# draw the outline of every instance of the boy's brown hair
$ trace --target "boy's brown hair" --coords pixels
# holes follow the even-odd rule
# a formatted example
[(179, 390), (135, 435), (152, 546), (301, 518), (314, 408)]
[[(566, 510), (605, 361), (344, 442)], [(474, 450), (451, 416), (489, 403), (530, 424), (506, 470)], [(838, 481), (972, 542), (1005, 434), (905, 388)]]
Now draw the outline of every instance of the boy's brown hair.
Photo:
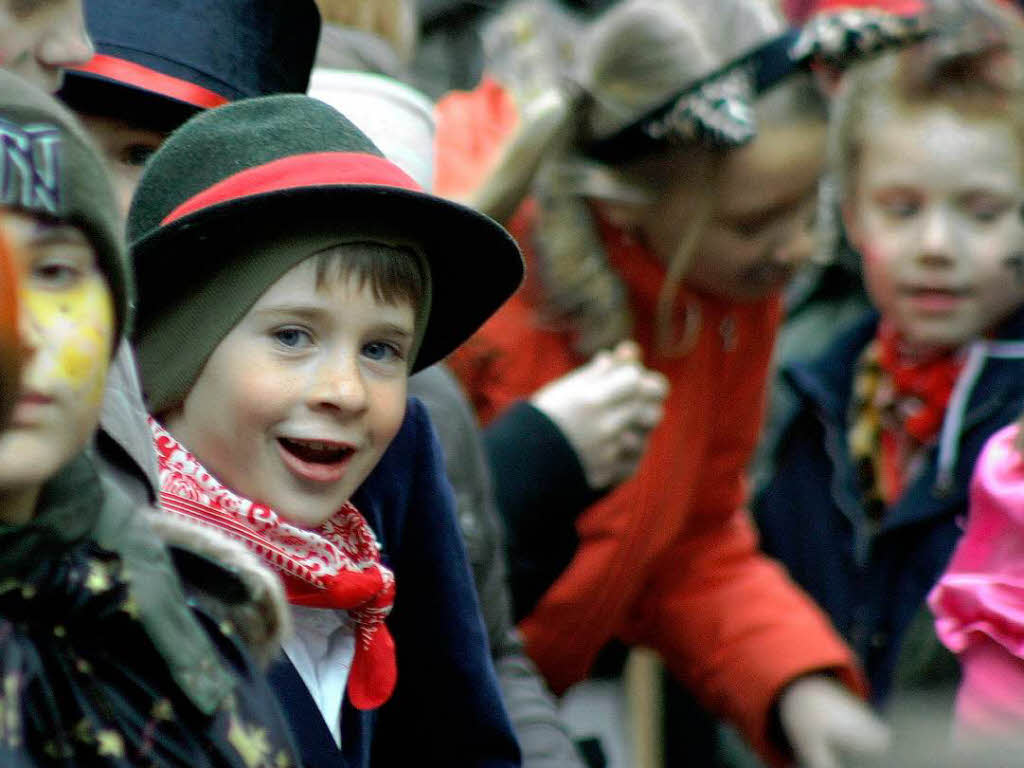
[(362, 287), (369, 285), (377, 302), (392, 305), (408, 301), (419, 321), (429, 286), (429, 279), (421, 259), (412, 248), (401, 246), (392, 246), (377, 242), (356, 242), (333, 246), (314, 254), (316, 287), (320, 289), (330, 282), (339, 281), (354, 277)]

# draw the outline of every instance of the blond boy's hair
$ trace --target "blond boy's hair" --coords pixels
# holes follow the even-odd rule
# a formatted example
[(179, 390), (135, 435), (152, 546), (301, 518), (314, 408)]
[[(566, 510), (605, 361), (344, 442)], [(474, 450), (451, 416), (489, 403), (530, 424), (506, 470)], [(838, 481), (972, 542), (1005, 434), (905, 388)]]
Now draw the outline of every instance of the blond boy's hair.
[(829, 164), (841, 200), (848, 199), (856, 186), (856, 173), (865, 142), (888, 116), (922, 108), (947, 105), (963, 115), (986, 119), (1006, 119), (1024, 142), (1024, 23), (1018, 13), (986, 0), (950, 0), (937, 6), (935, 36), (907, 49), (894, 51), (858, 64), (845, 74), (841, 89), (833, 103), (828, 142)]

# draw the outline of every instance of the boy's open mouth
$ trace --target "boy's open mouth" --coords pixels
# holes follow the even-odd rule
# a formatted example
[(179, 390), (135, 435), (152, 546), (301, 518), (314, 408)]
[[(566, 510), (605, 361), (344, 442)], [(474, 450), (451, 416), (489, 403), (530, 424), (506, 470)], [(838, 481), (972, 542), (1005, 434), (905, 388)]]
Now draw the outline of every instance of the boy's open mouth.
[(278, 438), (278, 442), (285, 451), (304, 462), (315, 464), (331, 465), (341, 463), (353, 453), (354, 449), (350, 445), (328, 441), (302, 440), (283, 438)]
[(345, 443), (327, 441), (307, 440), (281, 437), (277, 439), (279, 453), (286, 468), (294, 475), (304, 481), (322, 485), (329, 485), (339, 482), (345, 475), (349, 461), (356, 452), (356, 447)]

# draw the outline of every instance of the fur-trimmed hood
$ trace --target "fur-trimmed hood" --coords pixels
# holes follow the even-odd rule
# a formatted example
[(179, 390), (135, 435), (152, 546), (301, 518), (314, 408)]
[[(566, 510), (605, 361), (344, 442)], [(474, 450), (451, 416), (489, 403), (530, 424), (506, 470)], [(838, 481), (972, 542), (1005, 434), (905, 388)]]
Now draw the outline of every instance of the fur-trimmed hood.
[(265, 665), (279, 653), (281, 640), (291, 632), (290, 615), (282, 584), (278, 576), (242, 545), (216, 529), (150, 508), (142, 513), (157, 536), (167, 545), (180, 575), (186, 594), (197, 601), (218, 620), (229, 623), (260, 663)]

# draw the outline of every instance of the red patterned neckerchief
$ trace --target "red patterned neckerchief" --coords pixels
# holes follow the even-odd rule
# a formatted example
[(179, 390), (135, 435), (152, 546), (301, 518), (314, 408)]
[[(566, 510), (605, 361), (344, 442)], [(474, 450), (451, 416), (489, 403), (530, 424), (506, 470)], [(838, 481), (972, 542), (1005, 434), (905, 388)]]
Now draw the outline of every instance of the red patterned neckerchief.
[(880, 518), (886, 507), (902, 496), (912, 465), (922, 452), (939, 434), (951, 394), (964, 364), (964, 355), (960, 349), (925, 355), (914, 354), (891, 325), (883, 320), (874, 339), (865, 349), (857, 363), (850, 413), (849, 446), (857, 469), (859, 482), (870, 516)]
[(347, 610), (354, 621), (356, 638), (355, 653), (347, 685), (348, 696), (356, 709), (376, 709), (390, 697), (396, 682), (395, 644), (384, 622), (392, 607), (395, 590), (393, 573), (380, 562), (380, 547), (372, 530), (355, 507), (348, 502), (317, 530), (307, 530), (289, 524), (270, 508), (242, 497), (225, 488), (180, 443), (154, 420), (150, 419), (158, 460), (161, 488), (161, 504), (165, 510), (217, 528), (240, 541), (281, 574), (290, 604)]

